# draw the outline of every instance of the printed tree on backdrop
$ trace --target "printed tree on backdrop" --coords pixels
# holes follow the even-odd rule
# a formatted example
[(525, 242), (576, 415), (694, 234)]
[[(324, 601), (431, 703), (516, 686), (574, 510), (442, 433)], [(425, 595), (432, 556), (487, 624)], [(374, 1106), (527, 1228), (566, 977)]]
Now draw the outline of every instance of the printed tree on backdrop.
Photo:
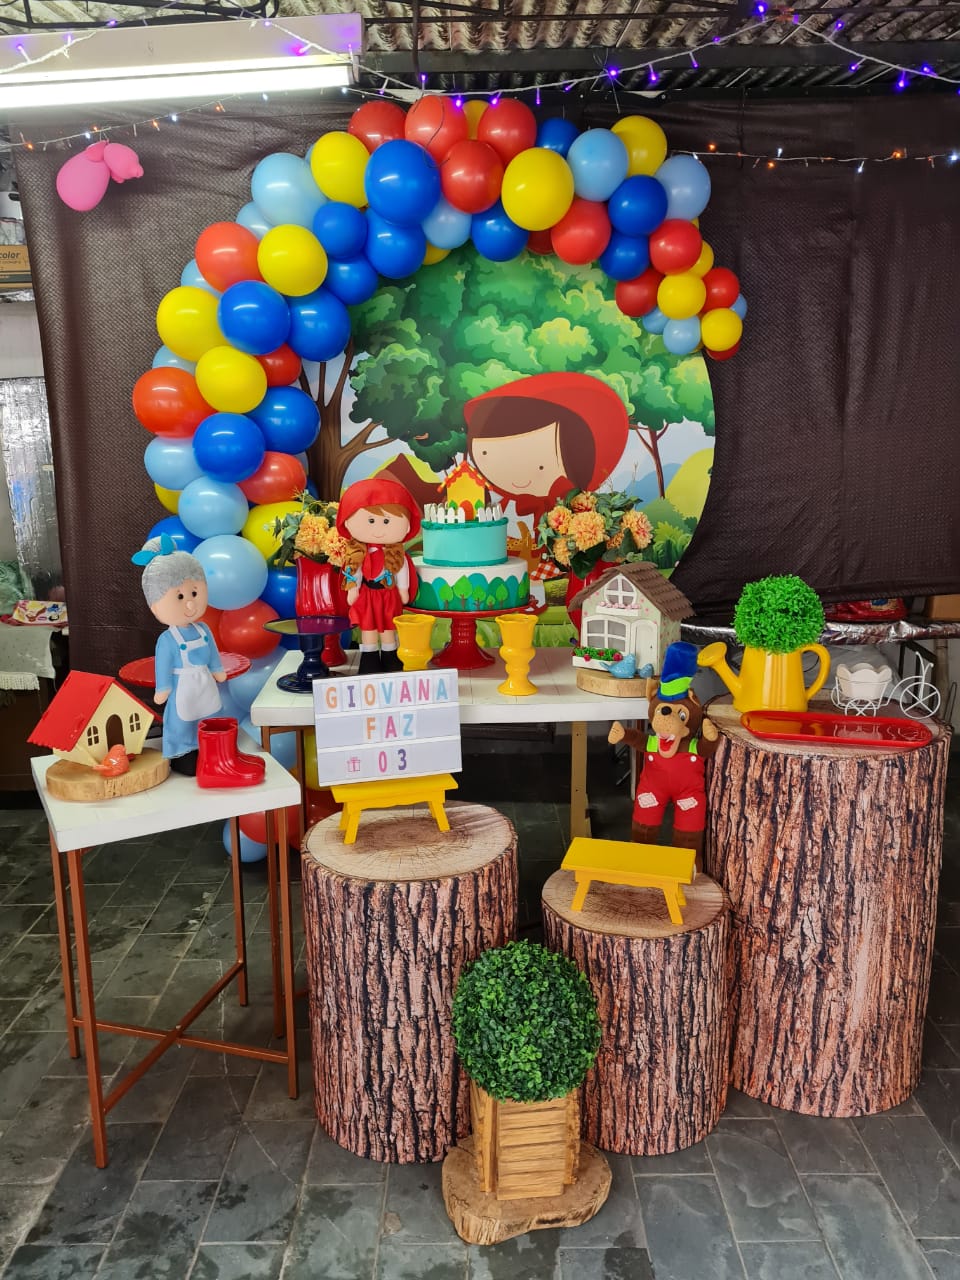
[[(324, 366), (320, 372), (321, 431), (310, 455), (311, 473), (323, 494), (338, 494), (348, 467), (360, 455), (383, 444), (383, 437), (403, 443), (435, 473), (447, 469), (466, 446), (462, 407), (468, 399), (523, 376), (562, 369), (592, 375), (609, 384), (623, 399), (633, 428), (653, 460), (661, 503), (665, 489), (659, 442), (671, 425), (686, 419), (699, 422), (709, 436), (715, 431), (711, 388), (699, 354), (681, 359), (668, 354), (660, 341), (619, 310), (613, 298), (613, 283), (597, 270), (569, 267), (558, 259), (526, 253), (511, 263), (499, 264), (484, 259), (468, 246), (400, 284), (386, 284), (367, 302), (351, 309), (353, 332), (343, 367), (328, 392)], [(656, 558), (675, 563), (691, 532), (668, 523), (657, 530), (655, 544), (670, 542)], [(341, 442), (341, 410), (348, 374), (356, 397), (350, 418), (361, 427), (351, 439)]]

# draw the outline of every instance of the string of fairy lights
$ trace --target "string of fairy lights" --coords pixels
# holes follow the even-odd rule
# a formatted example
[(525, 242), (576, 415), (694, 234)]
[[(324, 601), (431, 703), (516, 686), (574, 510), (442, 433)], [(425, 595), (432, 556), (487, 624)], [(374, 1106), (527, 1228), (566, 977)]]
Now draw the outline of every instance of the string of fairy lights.
[[(892, 91), (903, 93), (914, 78), (932, 80), (952, 86), (960, 95), (960, 79), (942, 73), (926, 62), (915, 68), (851, 49), (839, 35), (845, 27), (842, 19), (835, 20), (829, 32), (811, 28), (809, 19), (792, 10), (771, 11), (767, 0), (756, 0), (753, 19), (724, 36), (715, 36), (697, 45), (630, 65), (626, 70), (632, 75), (646, 73), (647, 82), (644, 88), (626, 88), (620, 79), (625, 70), (610, 61), (598, 70), (576, 77), (567, 76), (518, 88), (506, 88), (482, 94), (430, 90), (428, 73), (420, 73), (419, 93), (443, 92), (460, 106), (469, 98), (480, 98), (495, 106), (501, 97), (533, 97), (535, 105), (540, 107), (543, 92), (610, 89), (619, 107), (621, 98), (648, 97), (660, 87), (663, 74), (687, 65), (699, 70), (698, 53), (737, 41), (773, 24), (790, 26), (787, 38), (799, 32), (833, 47), (851, 59), (848, 68), (851, 78), (844, 87), (855, 89), (863, 83), (855, 78), (864, 69), (879, 75), (897, 73)], [(687, 151), (699, 159), (731, 159), (772, 170), (781, 165), (800, 164), (806, 167), (832, 164), (851, 165), (859, 175), (867, 165), (913, 160), (933, 165), (940, 161), (952, 166), (960, 157), (960, 148), (930, 152), (910, 152), (900, 145), (883, 155), (786, 154), (781, 146), (774, 154), (728, 149), (708, 140), (701, 149)], [(181, 118), (205, 112), (225, 113), (230, 98), (207, 101), (162, 115), (145, 116), (142, 120), (100, 127), (96, 123), (61, 136), (34, 141), (23, 134), (0, 147), (0, 151), (43, 149), (96, 140), (118, 133), (137, 135), (140, 129), (158, 130), (165, 124), (177, 124)], [(97, 37), (116, 22), (112, 21), (105, 26), (80, 33), (64, 32), (64, 45), (31, 58), (24, 37), (15, 46), (23, 61), (0, 69), (0, 76), (69, 55), (74, 46)], [(408, 102), (411, 91), (409, 82), (358, 62), (358, 70), (381, 84), (372, 90), (354, 85), (341, 87), (340, 94), (368, 99), (384, 96)], [(312, 52), (331, 54), (332, 50), (306, 39), (274, 19), (255, 17), (236, 0), (236, 20), (249, 20), (252, 25), (272, 26), (295, 41), (294, 58)], [(238, 100), (250, 95), (235, 95)]]

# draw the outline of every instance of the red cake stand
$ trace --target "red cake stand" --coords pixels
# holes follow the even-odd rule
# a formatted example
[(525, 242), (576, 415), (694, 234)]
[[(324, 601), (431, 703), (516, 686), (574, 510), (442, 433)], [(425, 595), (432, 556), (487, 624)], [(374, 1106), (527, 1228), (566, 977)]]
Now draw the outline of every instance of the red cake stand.
[[(136, 687), (155, 688), (155, 660), (152, 655), (130, 661), (122, 666), (118, 673), (119, 679)], [(220, 653), (222, 666), (228, 680), (245, 673), (251, 667), (251, 659), (235, 653)]]
[(530, 604), (522, 606), (506, 607), (493, 610), (464, 612), (438, 609), (421, 609), (406, 605), (403, 611), (418, 614), (450, 619), (451, 625), (451, 637), (445, 647), (433, 657), (432, 664), (439, 668), (451, 668), (461, 672), (481, 669), (496, 662), (495, 656), (480, 648), (477, 642), (476, 621), (489, 619), (508, 614), (526, 612), (539, 616), (545, 608)]

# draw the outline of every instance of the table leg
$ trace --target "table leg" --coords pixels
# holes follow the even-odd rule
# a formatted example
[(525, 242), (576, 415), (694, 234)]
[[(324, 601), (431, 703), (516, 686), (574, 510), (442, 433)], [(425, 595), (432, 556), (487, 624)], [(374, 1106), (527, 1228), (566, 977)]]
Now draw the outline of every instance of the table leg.
[(232, 864), (232, 877), (236, 956), (237, 963), (242, 966), (238, 976), (238, 993), (240, 1006), (248, 1005), (248, 984), (244, 905), (240, 851), (240, 841), (239, 818), (232, 818), (230, 822), (230, 829)]
[(576, 874), (576, 889), (571, 904), (571, 910), (578, 911), (582, 909), (588, 891), (591, 883), (589, 876), (583, 876)]
[(70, 926), (66, 902), (63, 857), (51, 834), (50, 841), (58, 932), (67, 1030), (68, 1049), (71, 1057), (75, 1059), (80, 1056), (79, 1038), (76, 1023), (76, 1000), (72, 960)]
[(298, 1069), (295, 1018), (294, 966), (294, 951), (289, 856), (287, 850), (287, 822), (285, 810), (277, 810), (276, 817), (279, 847), (282, 851), (279, 864), (284, 1006), (289, 1096), (295, 1099), (298, 1095)]
[(587, 762), (587, 726), (585, 722), (572, 722), (571, 727), (571, 773), (570, 796), (570, 838), (579, 836), (590, 837), (591, 833), (586, 782)]
[(73, 918), (76, 937), (77, 967), (82, 1023), (82, 1034), (91, 1109), (95, 1162), (98, 1168), (104, 1168), (108, 1164), (106, 1141), (105, 1116), (99, 1058), (98, 1040), (88, 927), (81, 859), (84, 850), (70, 850), (67, 855)]
[(277, 1039), (283, 1035), (283, 1010), (280, 950), (278, 895), (278, 870), (284, 860), (288, 858), (287, 850), (280, 847), (278, 826), (275, 813), (269, 810), (266, 814), (268, 897), (267, 909), (269, 914), (273, 995), (274, 1035)]

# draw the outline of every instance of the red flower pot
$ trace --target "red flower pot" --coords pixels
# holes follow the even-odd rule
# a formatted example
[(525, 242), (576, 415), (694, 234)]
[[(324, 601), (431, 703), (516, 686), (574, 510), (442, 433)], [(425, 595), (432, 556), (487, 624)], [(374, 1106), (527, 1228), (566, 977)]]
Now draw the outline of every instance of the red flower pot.
[[(341, 616), (346, 618), (348, 611), (345, 592), (343, 588), (341, 570), (332, 564), (318, 562), (301, 556), (296, 560), (297, 572), (297, 585), (295, 606), (297, 618), (312, 617)], [(325, 637), (321, 658), (328, 667), (342, 666), (346, 661), (337, 633), (333, 633)]]

